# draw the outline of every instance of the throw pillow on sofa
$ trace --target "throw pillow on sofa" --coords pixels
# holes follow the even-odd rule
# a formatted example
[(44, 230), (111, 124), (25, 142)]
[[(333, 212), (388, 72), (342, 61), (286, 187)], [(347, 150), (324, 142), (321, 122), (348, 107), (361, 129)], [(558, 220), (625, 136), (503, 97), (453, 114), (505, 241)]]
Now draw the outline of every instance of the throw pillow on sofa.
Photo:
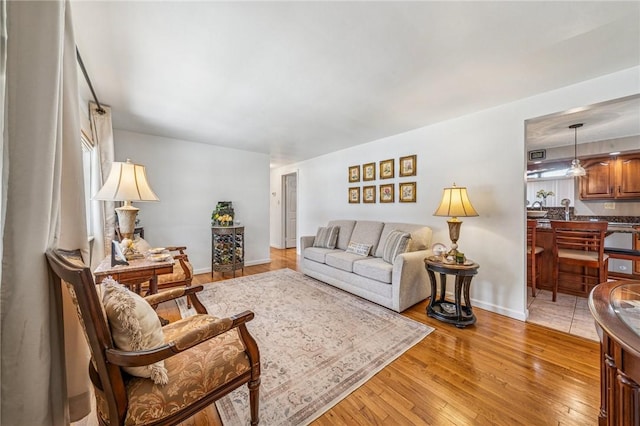
[[(103, 291), (103, 303), (110, 327), (113, 340), (116, 347), (128, 351), (137, 351), (155, 348), (164, 344), (164, 336), (161, 324), (157, 314), (146, 300), (109, 277), (102, 281)], [(168, 384), (168, 374), (163, 360), (147, 366), (137, 367), (122, 367), (125, 371), (134, 376), (148, 378), (157, 384)]]
[(338, 237), (339, 227), (335, 226), (331, 226), (327, 227), (319, 227), (313, 243), (313, 247), (335, 249)]
[(392, 264), (397, 256), (407, 251), (411, 237), (409, 233), (397, 230), (392, 230), (389, 234), (386, 239), (384, 244), (383, 255), (383, 259), (384, 261)]
[(366, 257), (371, 249), (372, 245), (350, 241), (348, 246), (346, 250), (347, 253), (351, 253)]

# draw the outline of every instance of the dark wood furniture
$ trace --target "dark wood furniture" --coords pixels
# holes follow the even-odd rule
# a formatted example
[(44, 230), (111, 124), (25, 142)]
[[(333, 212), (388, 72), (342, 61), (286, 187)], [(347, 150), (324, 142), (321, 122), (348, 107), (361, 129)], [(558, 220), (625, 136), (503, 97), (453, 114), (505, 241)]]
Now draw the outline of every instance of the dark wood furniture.
[(235, 277), (235, 271), (241, 268), (244, 275), (244, 249), (245, 245), (244, 236), (244, 226), (214, 226), (211, 228), (212, 236), (212, 252), (211, 275), (213, 279), (214, 272), (233, 272), (233, 277)]
[[(536, 283), (537, 290), (543, 289), (553, 291), (553, 274), (554, 266), (553, 243), (553, 232), (549, 223), (539, 223), (536, 232), (536, 244), (544, 249), (542, 253), (541, 267), (539, 273), (539, 279)], [(615, 258), (635, 261), (634, 264), (633, 274), (624, 274), (617, 272), (608, 272), (608, 277), (616, 280), (623, 279), (640, 279), (640, 225), (633, 228), (622, 229), (610, 225), (607, 229), (607, 235), (616, 232), (633, 233), (634, 237), (635, 250), (630, 250), (604, 249), (606, 254), (608, 254), (610, 259)], [(591, 288), (587, 288), (580, 283), (569, 280), (560, 279), (558, 283), (558, 292), (588, 298)]]
[(596, 322), (601, 339), (601, 401), (599, 417), (599, 426), (640, 425), (640, 314), (638, 310), (640, 303), (640, 281), (615, 281), (601, 284), (594, 288), (589, 297), (589, 308)]
[[(146, 424), (153, 425), (172, 425), (183, 421), (209, 406), (216, 400), (244, 384), (248, 385), (250, 397), (251, 424), (258, 424), (258, 395), (260, 380), (260, 362), (258, 346), (247, 330), (246, 323), (255, 317), (252, 312), (246, 311), (234, 316), (220, 319), (209, 316), (195, 294), (203, 287), (176, 288), (144, 298), (152, 305), (184, 296), (189, 296), (199, 314), (164, 326), (163, 331), (167, 343), (157, 348), (141, 351), (123, 351), (114, 346), (109, 325), (105, 317), (90, 269), (85, 266), (79, 251), (48, 250), (46, 256), (57, 292), (63, 282), (68, 286), (93, 357), (88, 364), (90, 378), (95, 390), (98, 420), (101, 425)], [(151, 380), (130, 376), (122, 371), (122, 367), (144, 366), (165, 359), (169, 376), (169, 385), (155, 386)], [(229, 350), (234, 353), (240, 347), (239, 356), (233, 356), (234, 363), (223, 353)], [(216, 376), (224, 371), (224, 376)]]
[[(430, 301), (427, 307), (427, 315), (447, 323), (453, 324), (459, 328), (463, 328), (476, 322), (476, 318), (473, 313), (470, 301), (469, 292), (470, 284), (473, 277), (477, 272), (479, 265), (472, 261), (467, 261), (463, 264), (448, 263), (436, 256), (432, 256), (425, 259), (425, 266), (430, 279), (431, 291)], [(455, 276), (454, 304), (445, 299), (446, 292), (446, 275), (451, 275)], [(440, 294), (438, 299), (437, 295), (437, 287), (436, 272), (440, 277)], [(462, 305), (462, 299), (464, 296), (464, 305)]]
[(640, 153), (636, 153), (613, 157), (609, 156), (588, 159), (584, 161), (584, 166), (588, 174), (580, 179), (580, 199), (584, 200), (601, 199), (640, 199), (640, 178)]
[[(187, 256), (185, 246), (171, 246), (164, 249), (172, 254), (174, 262), (171, 272), (166, 269), (154, 269), (155, 274), (153, 275), (156, 282), (149, 281), (146, 287), (150, 295), (161, 289), (176, 287), (190, 287), (193, 279), (193, 268)], [(132, 280), (137, 282), (133, 285), (125, 281), (120, 283), (126, 284), (133, 288), (136, 292), (140, 294), (144, 288), (145, 281), (136, 278)], [(139, 246), (142, 243), (148, 247), (148, 243), (144, 239), (144, 228), (138, 226), (134, 232), (134, 236), (139, 233), (140, 239), (135, 240)], [(116, 234), (118, 237), (118, 241), (121, 241), (119, 229), (116, 224)], [(98, 266), (97, 271), (101, 270), (102, 264)], [(105, 277), (100, 276), (100, 281)], [(187, 307), (191, 307), (190, 301)], [(130, 278), (125, 275), (125, 279)]]
[(532, 296), (535, 297), (537, 292), (536, 288), (541, 276), (542, 257), (544, 249), (537, 244), (537, 221), (529, 218), (527, 221), (527, 284), (532, 288)]
[[(598, 284), (607, 281), (608, 265), (608, 255), (604, 255), (604, 241), (608, 223), (604, 221), (591, 222), (587, 221), (551, 221), (551, 227), (553, 231), (553, 253), (554, 257), (553, 280), (553, 292), (552, 301), (556, 301), (558, 289), (558, 283), (561, 273), (564, 281), (571, 281), (582, 287), (587, 293)], [(568, 268), (561, 268), (564, 264)]]
[(96, 282), (100, 284), (105, 277), (112, 276), (114, 280), (133, 289), (139, 290), (142, 283), (148, 282), (148, 294), (154, 294), (158, 292), (158, 276), (165, 274), (173, 274), (175, 260), (171, 257), (164, 261), (160, 262), (152, 261), (145, 258), (129, 260), (129, 265), (121, 265), (111, 266), (111, 256), (109, 255), (97, 266), (94, 272)]
[[(185, 252), (186, 248), (185, 246), (173, 246), (169, 247), (166, 247), (166, 250), (173, 254), (174, 264), (172, 273), (159, 275), (157, 278), (157, 286), (158, 290), (176, 287), (189, 287), (192, 285), (193, 275), (193, 268)], [(188, 300), (188, 306), (190, 309), (191, 305)]]

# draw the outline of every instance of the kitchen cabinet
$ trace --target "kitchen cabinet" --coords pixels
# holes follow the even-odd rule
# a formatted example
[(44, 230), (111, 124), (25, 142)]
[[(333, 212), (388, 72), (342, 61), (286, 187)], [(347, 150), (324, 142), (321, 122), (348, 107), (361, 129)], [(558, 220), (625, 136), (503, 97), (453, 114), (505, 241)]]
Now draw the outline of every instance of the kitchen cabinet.
[(640, 153), (625, 155), (617, 158), (616, 175), (617, 190), (616, 194), (616, 198), (621, 199), (633, 199), (635, 198), (640, 199)]
[[(640, 251), (640, 232), (634, 235), (633, 240), (633, 246), (634, 250)], [(640, 260), (637, 260), (633, 262), (634, 266), (633, 267), (633, 273), (636, 274), (640, 275)], [(637, 230), (638, 231), (640, 231), (640, 226), (637, 226), (633, 228)]]
[(584, 167), (587, 172), (586, 176), (580, 178), (580, 200), (632, 199), (640, 199), (640, 153), (636, 153), (615, 157), (601, 157), (590, 159), (584, 161)]

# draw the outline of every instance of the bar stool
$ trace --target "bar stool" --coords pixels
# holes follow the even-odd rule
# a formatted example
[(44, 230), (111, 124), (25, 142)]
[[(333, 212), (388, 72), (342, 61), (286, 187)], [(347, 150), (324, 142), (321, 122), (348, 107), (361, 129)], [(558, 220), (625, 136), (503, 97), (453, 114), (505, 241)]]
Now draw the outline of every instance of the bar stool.
[[(555, 260), (553, 274), (553, 302), (556, 300), (560, 272), (567, 278), (572, 275), (571, 282), (576, 282), (582, 286), (583, 291), (587, 292), (595, 285), (607, 281), (608, 261), (609, 256), (604, 253), (604, 241), (608, 223), (603, 221), (594, 222), (586, 221), (550, 221), (553, 232), (553, 251)], [(560, 266), (567, 265), (573, 269), (560, 271)], [(596, 274), (589, 274), (589, 269), (596, 270)]]
[(537, 221), (532, 219), (527, 219), (527, 285), (531, 287), (533, 297), (536, 297), (536, 284), (540, 277), (542, 254), (544, 250), (543, 248), (536, 245), (536, 235)]

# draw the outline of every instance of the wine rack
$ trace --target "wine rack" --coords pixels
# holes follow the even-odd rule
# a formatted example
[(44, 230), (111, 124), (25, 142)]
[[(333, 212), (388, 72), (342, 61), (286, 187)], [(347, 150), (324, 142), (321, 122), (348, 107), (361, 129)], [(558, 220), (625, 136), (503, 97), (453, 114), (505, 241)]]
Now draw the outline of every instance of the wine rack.
[(214, 226), (212, 229), (212, 262), (211, 275), (213, 279), (214, 272), (232, 272), (235, 278), (235, 270), (241, 269), (244, 274), (244, 226)]

